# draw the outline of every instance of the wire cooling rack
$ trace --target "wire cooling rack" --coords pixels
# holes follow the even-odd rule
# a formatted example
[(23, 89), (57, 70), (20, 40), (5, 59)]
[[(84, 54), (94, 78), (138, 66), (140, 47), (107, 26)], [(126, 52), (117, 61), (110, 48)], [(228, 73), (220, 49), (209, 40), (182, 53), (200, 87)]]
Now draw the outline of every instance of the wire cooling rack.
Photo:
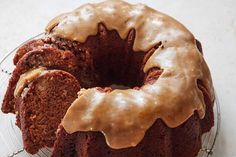
[[(51, 149), (47, 148), (45, 148), (41, 150), (35, 155), (31, 155), (26, 152), (23, 147), (23, 143), (20, 130), (19, 129), (15, 124), (15, 115), (11, 114), (3, 114), (0, 110), (0, 144), (2, 144), (0, 148), (0, 151), (1, 157), (50, 157), (51, 151)], [(214, 106), (214, 114), (215, 126), (209, 131), (211, 132), (205, 133), (202, 137), (202, 147), (200, 151), (199, 152), (197, 157), (209, 157), (213, 155), (214, 153), (214, 146), (219, 132), (220, 124), (220, 108), (218, 99), (216, 98)], [(2, 102), (7, 86), (9, 78), (10, 79), (13, 69), (14, 69), (13, 60), (14, 55), (18, 47), (17, 47), (3, 58), (3, 59), (0, 63), (0, 103)], [(45, 33), (42, 33), (26, 41), (26, 42), (30, 40), (40, 38)]]

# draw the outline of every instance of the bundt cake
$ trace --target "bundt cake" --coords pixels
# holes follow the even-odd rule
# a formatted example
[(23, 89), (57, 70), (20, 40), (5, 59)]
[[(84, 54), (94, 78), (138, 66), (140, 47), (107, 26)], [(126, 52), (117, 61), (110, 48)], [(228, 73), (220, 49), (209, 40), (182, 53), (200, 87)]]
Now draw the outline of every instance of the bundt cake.
[(201, 138), (202, 134), (209, 131), (214, 124), (213, 110), (214, 94), (210, 72), (203, 57), (201, 44), (194, 37), (184, 26), (174, 19), (147, 6), (142, 4), (133, 5), (123, 1), (108, 0), (104, 2), (93, 4), (86, 4), (71, 12), (62, 14), (53, 19), (46, 28), (46, 32), (43, 37), (28, 42), (19, 48), (16, 53), (13, 62), (16, 66), (12, 74), (2, 105), (2, 112), (7, 113), (16, 113), (16, 125), (21, 129), (23, 135), (24, 147), (27, 152), (34, 154), (43, 147), (53, 147), (52, 157), (196, 157), (201, 147)]

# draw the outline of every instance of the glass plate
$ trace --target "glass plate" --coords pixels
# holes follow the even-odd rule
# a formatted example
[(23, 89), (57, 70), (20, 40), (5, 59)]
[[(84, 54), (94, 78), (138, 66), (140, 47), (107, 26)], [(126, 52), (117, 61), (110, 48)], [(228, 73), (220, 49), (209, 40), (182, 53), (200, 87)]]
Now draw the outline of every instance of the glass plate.
[[(20, 130), (19, 129), (15, 124), (15, 115), (11, 114), (3, 114), (0, 110), (0, 145), (1, 143), (0, 151), (1, 157), (50, 157), (51, 150), (49, 148), (45, 148), (41, 150), (35, 155), (31, 155), (25, 152), (23, 148), (23, 144)], [(209, 131), (211, 132), (205, 133), (202, 137), (202, 148), (199, 152), (197, 157), (207, 157), (211, 156), (214, 152), (214, 147), (217, 136), (219, 132), (220, 124), (220, 108), (219, 103), (217, 97), (216, 98), (214, 106), (214, 114), (215, 126)], [(1, 104), (7, 87), (8, 81), (15, 66), (13, 64), (13, 58), (18, 47), (13, 50), (13, 51), (6, 55), (0, 63), (0, 102)], [(42, 33), (26, 41), (27, 43), (29, 40), (36, 39), (42, 37), (44, 33)]]

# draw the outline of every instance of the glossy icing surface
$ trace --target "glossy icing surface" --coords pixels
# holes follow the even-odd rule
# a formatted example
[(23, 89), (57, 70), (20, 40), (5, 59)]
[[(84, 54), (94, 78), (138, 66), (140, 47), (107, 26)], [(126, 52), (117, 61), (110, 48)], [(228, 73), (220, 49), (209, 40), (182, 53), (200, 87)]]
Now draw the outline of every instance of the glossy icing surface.
[(130, 29), (134, 28), (136, 32), (136, 36), (133, 49), (136, 51), (147, 51), (159, 42), (162, 42), (162, 46), (158, 48), (148, 60), (145, 65), (143, 70), (145, 72), (154, 67), (163, 68), (163, 72), (155, 83), (142, 86), (139, 90), (133, 89), (124, 89), (126, 90), (117, 89), (107, 93), (99, 91), (95, 88), (83, 89), (78, 93), (78, 98), (72, 103), (61, 123), (69, 134), (78, 131), (101, 131), (104, 135), (109, 146), (116, 149), (136, 146), (142, 139), (145, 133), (159, 117), (170, 127), (176, 127), (184, 123), (196, 110), (202, 119), (205, 114), (205, 105), (203, 95), (197, 85), (197, 79), (201, 80), (210, 94), (212, 102), (214, 98), (212, 83), (210, 73), (201, 53), (197, 49), (194, 36), (181, 24), (172, 18), (166, 15), (152, 9), (142, 4), (132, 5), (122, 1), (117, 1), (111, 0), (96, 4), (86, 4), (71, 12), (63, 14), (57, 17), (50, 22), (46, 30), (52, 35), (78, 41), (82, 43), (86, 41), (87, 37), (97, 33), (97, 25), (101, 22), (105, 24), (108, 29), (115, 29), (124, 40)]
[(32, 69), (28, 71), (21, 75), (19, 80), (18, 81), (15, 89), (14, 94), (15, 97), (20, 96), (26, 86), (30, 84), (33, 80), (37, 78), (46, 71), (46, 68), (42, 67), (40, 67), (38, 68)]

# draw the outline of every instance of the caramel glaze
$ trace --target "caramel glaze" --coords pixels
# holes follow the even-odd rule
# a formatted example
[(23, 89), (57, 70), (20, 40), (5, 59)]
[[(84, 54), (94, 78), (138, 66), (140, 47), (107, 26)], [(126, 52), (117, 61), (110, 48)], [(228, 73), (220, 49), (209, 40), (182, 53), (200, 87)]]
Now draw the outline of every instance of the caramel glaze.
[(28, 71), (21, 75), (17, 83), (16, 87), (14, 91), (14, 97), (18, 97), (21, 96), (22, 93), (25, 87), (26, 87), (34, 80), (40, 76), (44, 73), (46, 72), (46, 68), (44, 67), (40, 67), (38, 68), (32, 69)]
[(63, 14), (53, 19), (47, 26), (46, 31), (53, 36), (77, 41), (81, 43), (85, 42), (88, 36), (97, 34), (97, 25), (102, 22), (110, 30), (115, 29), (124, 40), (130, 30), (134, 29), (136, 33), (133, 49), (135, 51), (142, 51), (146, 52), (160, 42), (162, 45), (153, 52), (147, 60), (142, 70), (146, 73), (152, 68), (159, 67), (162, 71), (161, 75), (155, 82), (146, 84), (138, 89), (116, 89), (109, 92), (102, 92), (96, 88), (83, 89), (78, 93), (78, 97), (68, 110), (62, 121), (62, 125), (68, 133), (73, 133), (77, 131), (101, 131), (105, 136), (108, 145), (113, 148), (117, 149), (135, 146), (141, 141), (145, 133), (159, 117), (171, 128), (177, 127), (183, 123), (197, 110), (200, 118), (204, 118), (205, 112), (205, 105), (203, 95), (198, 87), (197, 82), (199, 79), (203, 83), (209, 93), (211, 101), (214, 102), (214, 95), (210, 73), (206, 63), (202, 55), (197, 48), (195, 38), (184, 26), (174, 19), (147, 6), (142, 4), (132, 5), (123, 1), (108, 0), (104, 2), (95, 4), (86, 4), (71, 12)]

